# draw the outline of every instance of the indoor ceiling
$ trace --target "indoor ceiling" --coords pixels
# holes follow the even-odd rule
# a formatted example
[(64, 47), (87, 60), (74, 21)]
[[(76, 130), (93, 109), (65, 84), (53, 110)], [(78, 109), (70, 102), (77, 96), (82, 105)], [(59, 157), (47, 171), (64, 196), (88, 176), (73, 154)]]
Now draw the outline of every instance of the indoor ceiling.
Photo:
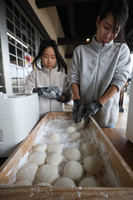
[[(36, 4), (38, 8), (42, 8), (55, 6), (57, 10), (61, 23), (64, 33), (64, 38), (57, 38), (58, 44), (59, 45), (66, 45), (66, 49), (65, 58), (70, 58), (72, 57), (73, 49), (78, 45), (82, 43), (87, 43), (86, 38), (90, 38), (94, 35), (96, 27), (95, 25), (96, 19), (99, 13), (99, 11), (105, 0), (35, 0)], [(129, 17), (127, 22), (125, 31), (126, 35), (126, 41), (131, 51), (133, 52), (133, 1), (131, 0), (127, 0), (129, 5)]]

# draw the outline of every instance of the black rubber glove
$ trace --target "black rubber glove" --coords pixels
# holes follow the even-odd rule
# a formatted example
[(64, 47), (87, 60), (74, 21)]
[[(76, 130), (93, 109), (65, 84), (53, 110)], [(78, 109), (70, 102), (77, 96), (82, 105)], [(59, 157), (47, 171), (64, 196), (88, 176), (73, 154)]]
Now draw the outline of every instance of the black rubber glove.
[(69, 100), (69, 96), (66, 94), (62, 93), (62, 95), (56, 98), (56, 100), (63, 103), (67, 103)]
[(72, 109), (73, 117), (74, 121), (77, 123), (81, 121), (83, 116), (84, 111), (84, 107), (83, 103), (81, 99), (75, 99), (74, 102), (73, 111)]
[(88, 118), (92, 115), (96, 114), (96, 113), (102, 106), (102, 105), (99, 101), (95, 101), (91, 103), (86, 111), (84, 115), (84, 119)]
[(50, 86), (52, 87), (47, 87), (37, 88), (38, 94), (38, 95), (42, 95), (49, 98), (54, 99), (56, 99), (61, 96), (61, 92), (60, 88), (56, 86), (54, 87)]

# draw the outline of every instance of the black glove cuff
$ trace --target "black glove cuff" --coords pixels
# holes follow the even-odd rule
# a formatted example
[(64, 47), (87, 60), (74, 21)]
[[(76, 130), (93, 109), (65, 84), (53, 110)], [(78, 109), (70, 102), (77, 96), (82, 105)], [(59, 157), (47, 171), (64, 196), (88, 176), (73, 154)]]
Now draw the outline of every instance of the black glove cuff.
[(83, 101), (80, 99), (75, 99), (74, 102), (75, 105), (81, 103)]
[(103, 106), (102, 105), (98, 100), (93, 102), (96, 102), (99, 108)]

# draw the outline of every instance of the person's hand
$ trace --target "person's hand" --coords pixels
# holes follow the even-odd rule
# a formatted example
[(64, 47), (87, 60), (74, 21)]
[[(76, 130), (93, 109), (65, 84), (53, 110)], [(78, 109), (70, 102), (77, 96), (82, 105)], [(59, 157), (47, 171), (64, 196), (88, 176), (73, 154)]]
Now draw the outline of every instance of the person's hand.
[(60, 88), (56, 86), (54, 87), (50, 86), (52, 87), (47, 87), (37, 88), (38, 94), (38, 95), (42, 95), (49, 98), (54, 99), (56, 99), (61, 96), (61, 92)]
[(92, 115), (96, 114), (96, 113), (102, 106), (102, 105), (99, 101), (95, 101), (91, 103), (86, 111), (84, 115), (84, 119), (88, 118)]
[(82, 119), (84, 110), (84, 106), (82, 100), (80, 99), (75, 99), (74, 102), (73, 111), (72, 109), (73, 118), (76, 123), (79, 123)]
[(69, 101), (69, 96), (66, 94), (62, 93), (61, 96), (60, 96), (55, 99), (59, 102), (66, 103)]

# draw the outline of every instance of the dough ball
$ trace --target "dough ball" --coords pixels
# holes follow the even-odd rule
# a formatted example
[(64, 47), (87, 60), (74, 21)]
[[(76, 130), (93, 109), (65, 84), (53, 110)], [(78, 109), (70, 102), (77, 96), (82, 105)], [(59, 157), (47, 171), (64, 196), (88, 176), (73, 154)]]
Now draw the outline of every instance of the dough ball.
[(96, 150), (94, 146), (94, 145), (89, 142), (85, 142), (82, 146), (82, 150), (83, 150), (85, 154), (91, 155), (95, 154)]
[(28, 158), (28, 162), (33, 163), (35, 163), (39, 166), (45, 163), (46, 153), (44, 152), (37, 151), (32, 153), (31, 153)]
[(45, 144), (39, 144), (33, 147), (33, 151), (38, 151), (45, 152), (45, 151), (47, 147), (47, 145)]
[(74, 127), (68, 127), (67, 129), (67, 133), (72, 134), (70, 133), (76, 132), (76, 128)]
[(31, 182), (29, 180), (23, 179), (25, 180), (20, 180), (14, 183), (13, 186), (16, 186), (14, 187), (19, 186), (27, 186), (31, 185)]
[(51, 134), (53, 135), (49, 135), (51, 136), (49, 137), (51, 141), (56, 142), (56, 143), (59, 142), (60, 139), (58, 135), (56, 134)]
[(67, 149), (64, 153), (65, 158), (69, 160), (73, 160), (77, 161), (80, 160), (81, 156), (81, 154), (79, 150), (74, 148), (71, 148)]
[(24, 180), (25, 179), (31, 182), (32, 183), (34, 179), (38, 168), (37, 164), (33, 163), (27, 163), (23, 165), (18, 171), (16, 175), (16, 181), (20, 180)]
[(81, 139), (81, 134), (78, 132), (73, 132), (73, 134), (72, 132), (70, 136), (75, 140), (79, 139), (80, 137)]
[(38, 186), (48, 186), (52, 187), (52, 185), (46, 182), (41, 182), (36, 185)]
[(47, 149), (48, 153), (56, 152), (57, 153), (61, 153), (62, 151), (62, 145), (57, 143), (53, 144), (48, 144)]
[(36, 174), (35, 182), (38, 183), (42, 182), (46, 182), (51, 184), (59, 177), (58, 170), (57, 166), (54, 166), (47, 164), (43, 165), (38, 169), (38, 170)]
[(99, 185), (97, 180), (93, 177), (87, 177), (89, 178), (85, 178), (80, 182), (79, 187), (97, 187)]
[(76, 123), (74, 121), (74, 127), (77, 129), (75, 130), (80, 130), (84, 128), (85, 126), (85, 122), (83, 118), (81, 121), (82, 122)]
[(102, 163), (99, 157), (95, 155), (90, 155), (86, 157), (85, 156), (84, 163), (84, 167), (85, 171), (89, 173), (90, 174), (96, 174), (101, 170), (102, 164)]
[(46, 163), (51, 165), (58, 166), (62, 160), (62, 155), (55, 152), (48, 154), (48, 156), (46, 158)]
[(79, 162), (75, 161), (71, 161), (67, 162), (67, 163), (64, 168), (64, 177), (71, 178), (72, 180), (76, 180), (80, 178), (82, 176), (83, 172), (83, 168), (81, 164)]
[(54, 186), (65, 187), (73, 187), (74, 186), (75, 188), (75, 184), (73, 180), (69, 178), (63, 177), (65, 178), (61, 178), (55, 182)]

